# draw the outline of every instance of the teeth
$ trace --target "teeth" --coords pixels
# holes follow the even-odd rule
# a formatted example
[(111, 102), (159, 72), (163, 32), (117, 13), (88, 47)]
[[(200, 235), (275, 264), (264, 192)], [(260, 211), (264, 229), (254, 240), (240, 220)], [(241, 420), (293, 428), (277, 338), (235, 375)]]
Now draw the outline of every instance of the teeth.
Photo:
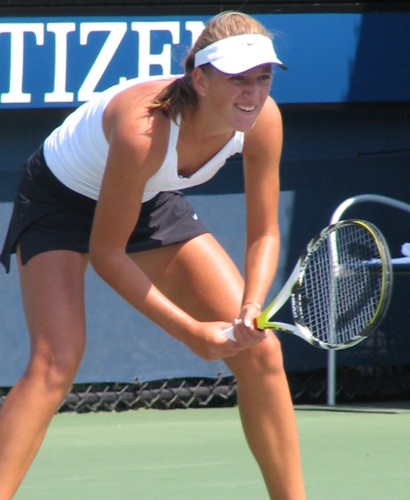
[(238, 109), (249, 112), (255, 110), (256, 108), (256, 106), (243, 106), (237, 105)]

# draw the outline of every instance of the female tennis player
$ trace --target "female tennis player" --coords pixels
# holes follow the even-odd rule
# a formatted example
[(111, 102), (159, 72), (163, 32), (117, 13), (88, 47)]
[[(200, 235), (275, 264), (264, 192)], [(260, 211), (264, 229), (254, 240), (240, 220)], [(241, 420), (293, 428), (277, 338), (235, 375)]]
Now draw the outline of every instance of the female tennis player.
[[(271, 499), (305, 499), (296, 425), (279, 343), (275, 337), (252, 327), (275, 274), (280, 243), (278, 228), (279, 167), (282, 143), (282, 123), (278, 107), (269, 96), (274, 66), (284, 67), (275, 52), (270, 34), (253, 17), (229, 11), (211, 20), (187, 56), (184, 77), (129, 81), (109, 89), (80, 107), (46, 138), (40, 149), (28, 160), (18, 191), (1, 259), (7, 270), (12, 252), (17, 254), (23, 301), (31, 342), (31, 354), (26, 371), (7, 397), (0, 414), (0, 500), (9, 500), (17, 490), (37, 452), (53, 416), (72, 385), (85, 349), (84, 274), (88, 263), (121, 297), (204, 360), (223, 359), (237, 379), (240, 411), (248, 443), (260, 467)], [(197, 217), (179, 190), (207, 181), (223, 166), (227, 158), (240, 151), (243, 157), (247, 213), (246, 258), (244, 280), (229, 257)], [(236, 342), (226, 339), (222, 332), (234, 322)]]

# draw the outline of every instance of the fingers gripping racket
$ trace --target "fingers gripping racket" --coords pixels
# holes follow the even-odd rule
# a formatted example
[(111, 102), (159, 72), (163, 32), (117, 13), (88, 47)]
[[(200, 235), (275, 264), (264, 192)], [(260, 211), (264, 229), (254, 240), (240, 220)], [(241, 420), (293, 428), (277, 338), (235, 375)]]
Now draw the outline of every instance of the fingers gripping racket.
[[(324, 349), (342, 349), (354, 346), (365, 339), (373, 331), (383, 318), (389, 306), (392, 289), (392, 271), (390, 255), (387, 244), (381, 232), (371, 223), (360, 220), (345, 220), (324, 228), (319, 235), (312, 239), (299, 259), (292, 273), (280, 292), (255, 320), (257, 328), (262, 330), (268, 328), (296, 335), (316, 347)], [(290, 298), (294, 325), (276, 322), (272, 318)], [(235, 340), (233, 327), (224, 332), (228, 339)]]

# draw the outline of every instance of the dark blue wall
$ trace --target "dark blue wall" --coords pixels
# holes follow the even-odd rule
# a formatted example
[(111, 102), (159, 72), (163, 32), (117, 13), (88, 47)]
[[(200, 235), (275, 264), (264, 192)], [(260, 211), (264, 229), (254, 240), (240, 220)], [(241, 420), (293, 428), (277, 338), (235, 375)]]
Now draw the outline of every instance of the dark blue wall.
[[(337, 58), (343, 44), (343, 25), (351, 35), (352, 21), (340, 23), (337, 41), (335, 43), (335, 23), (323, 24), (323, 17), (296, 18), (289, 15), (281, 19), (283, 58), (290, 67), (288, 73), (281, 73), (273, 87), (273, 95), (285, 96), (280, 101), (283, 114), (285, 137), (282, 166), (281, 225), (283, 244), (280, 266), (272, 294), (280, 288), (305, 244), (317, 231), (327, 224), (335, 207), (350, 196), (362, 193), (377, 193), (410, 202), (410, 113), (409, 82), (410, 32), (408, 15), (387, 17), (373, 13), (371, 17), (362, 18), (350, 64), (346, 66), (347, 57)], [(172, 376), (203, 375), (214, 376), (224, 370), (221, 363), (208, 364), (200, 361), (126, 305), (91, 272), (88, 276), (87, 295), (89, 338), (87, 353), (77, 381), (130, 381), (137, 377), (142, 380)], [(0, 109), (0, 240), (4, 234), (19, 173), (25, 159), (70, 109)], [(199, 213), (242, 268), (244, 240), (241, 161), (237, 157), (208, 185), (191, 190), (188, 195)], [(348, 364), (410, 364), (410, 314), (408, 306), (408, 277), (397, 277), (392, 305), (387, 317), (373, 338), (353, 350), (341, 353), (338, 362)], [(24, 367), (28, 353), (27, 336), (21, 307), (15, 261), (10, 275), (0, 273), (0, 386), (12, 385)], [(348, 215), (369, 219), (378, 225), (386, 235), (393, 255), (399, 255), (401, 243), (410, 240), (410, 217), (389, 208), (368, 204), (352, 209)], [(326, 366), (326, 355), (296, 339), (282, 336), (288, 370), (305, 370)], [(352, 39), (346, 40), (346, 50), (352, 51)], [(341, 59), (344, 65), (341, 72), (338, 63)], [(218, 208), (223, 204), (223, 214)]]
[[(353, 195), (368, 192), (381, 194), (409, 201), (410, 171), (410, 154), (408, 150), (410, 129), (406, 107), (368, 106), (349, 109), (328, 109), (322, 106), (314, 109), (283, 108), (285, 137), (282, 167), (281, 224), (283, 239), (281, 264), (273, 292), (277, 291), (289, 273), (306, 242), (329, 221), (333, 211), (340, 202)], [(128, 381), (136, 377), (144, 380), (169, 376), (204, 375), (213, 376), (223, 371), (223, 365), (219, 363), (209, 365), (199, 361), (187, 351), (132, 310), (90, 271), (87, 288), (89, 342), (87, 354), (79, 375), (78, 381)], [(242, 267), (244, 242), (242, 180), (240, 157), (232, 162), (208, 185), (190, 191), (188, 195), (202, 217), (238, 263)], [(397, 277), (395, 285), (395, 293), (389, 313), (374, 339), (339, 355), (339, 363), (404, 364), (410, 363), (410, 312), (408, 306), (408, 277)], [(27, 354), (27, 342), (19, 295), (15, 261), (10, 275), (2, 274), (0, 278), (0, 315), (2, 319), (0, 337), (0, 386), (11, 384), (23, 368)], [(9, 114), (7, 122), (1, 121), (0, 137), (3, 157), (19, 165), (41, 139), (45, 130), (61, 117), (61, 112), (49, 113), (26, 111)], [(399, 255), (401, 243), (410, 240), (410, 217), (393, 209), (369, 204), (352, 209), (348, 215), (368, 219), (379, 225), (387, 237), (393, 255)], [(326, 354), (288, 336), (282, 336), (288, 370), (305, 370), (326, 366)], [(4, 233), (8, 215), (11, 208), (10, 199), (15, 187), (16, 176), (9, 171), (1, 177), (0, 234)], [(217, 207), (224, 205), (223, 214)], [(288, 319), (288, 313), (283, 313), (283, 319)], [(383, 349), (374, 348), (382, 343)]]

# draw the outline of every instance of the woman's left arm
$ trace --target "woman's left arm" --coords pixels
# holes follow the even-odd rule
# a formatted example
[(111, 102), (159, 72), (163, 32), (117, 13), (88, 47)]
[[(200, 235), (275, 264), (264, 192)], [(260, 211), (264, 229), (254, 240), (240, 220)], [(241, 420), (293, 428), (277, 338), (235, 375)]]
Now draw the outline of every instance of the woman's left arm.
[(281, 156), (283, 138), (282, 119), (278, 106), (269, 96), (254, 126), (245, 136), (243, 155), (247, 217), (246, 225), (247, 233), (245, 268), (245, 286), (242, 305), (241, 318), (247, 326), (259, 312), (257, 304), (262, 307), (275, 275), (279, 259), (280, 245), (280, 238), (278, 216), (280, 185), (279, 165)]

